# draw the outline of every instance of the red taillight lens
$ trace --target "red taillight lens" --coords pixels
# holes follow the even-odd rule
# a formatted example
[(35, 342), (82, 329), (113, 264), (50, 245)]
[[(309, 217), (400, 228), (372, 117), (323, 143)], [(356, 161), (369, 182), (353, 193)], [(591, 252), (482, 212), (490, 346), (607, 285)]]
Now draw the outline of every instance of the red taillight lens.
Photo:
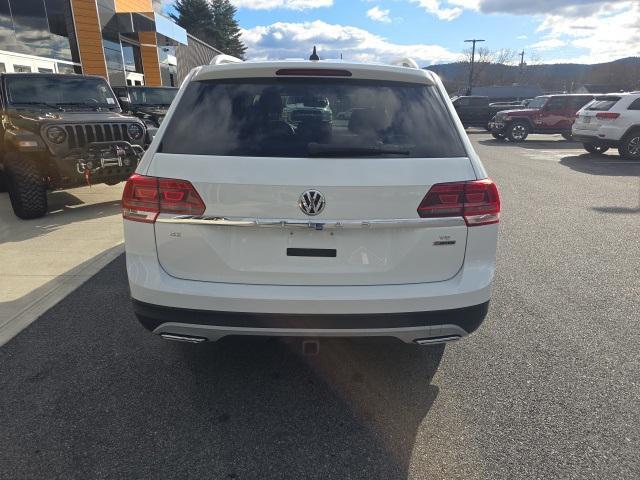
[(417, 211), (421, 218), (455, 217), (463, 216), (468, 227), (498, 223), (500, 210), (500, 199), (498, 189), (494, 182), (488, 179), (474, 181), (438, 184), (433, 185), (420, 204)]
[(612, 120), (617, 119), (620, 115), (619, 113), (609, 112), (599, 112), (596, 114), (596, 118), (604, 120)]
[(423, 218), (462, 216), (464, 206), (463, 202), (464, 188), (465, 183), (448, 183), (446, 184), (439, 184), (433, 185), (418, 207), (418, 214)]
[(205, 210), (205, 205), (198, 193), (190, 182), (182, 180), (151, 177), (134, 174), (130, 177), (125, 186), (122, 200), (123, 218), (134, 221), (154, 223), (159, 213), (170, 213), (178, 215), (202, 215)]
[(205, 205), (198, 193), (190, 182), (182, 180), (160, 178), (158, 181), (159, 185), (160, 213), (171, 213), (183, 215), (202, 215), (205, 210)]

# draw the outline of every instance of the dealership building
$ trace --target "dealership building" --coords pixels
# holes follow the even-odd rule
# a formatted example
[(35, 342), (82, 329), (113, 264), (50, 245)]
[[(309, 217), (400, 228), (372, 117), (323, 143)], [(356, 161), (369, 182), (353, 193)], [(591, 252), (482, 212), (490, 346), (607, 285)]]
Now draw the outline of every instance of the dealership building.
[(135, 85), (164, 86), (178, 86), (192, 67), (208, 63), (220, 51), (194, 37), (161, 13), (161, 0), (0, 0), (0, 72), (81, 73), (106, 77), (113, 86)]

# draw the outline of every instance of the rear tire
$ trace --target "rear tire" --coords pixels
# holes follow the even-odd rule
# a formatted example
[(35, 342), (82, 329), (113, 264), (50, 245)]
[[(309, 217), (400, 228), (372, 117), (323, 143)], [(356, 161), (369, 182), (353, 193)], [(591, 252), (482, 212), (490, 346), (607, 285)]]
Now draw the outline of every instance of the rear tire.
[(610, 149), (607, 147), (603, 145), (595, 143), (584, 143), (583, 145), (585, 150), (590, 153), (593, 154), (603, 154)]
[(621, 157), (631, 160), (640, 160), (640, 130), (635, 130), (627, 135), (620, 143), (618, 150)]
[(503, 134), (496, 133), (492, 133), (493, 138), (500, 141), (504, 141), (505, 139), (505, 135)]
[(518, 121), (513, 123), (508, 127), (507, 132), (507, 137), (511, 142), (518, 143), (525, 141), (528, 136), (530, 132), (530, 128), (528, 124), (524, 122)]
[(47, 214), (47, 201), (46, 188), (44, 180), (33, 161), (14, 152), (6, 153), (4, 160), (5, 168), (5, 175), (11, 203), (16, 216), (22, 219), (30, 219), (39, 218)]

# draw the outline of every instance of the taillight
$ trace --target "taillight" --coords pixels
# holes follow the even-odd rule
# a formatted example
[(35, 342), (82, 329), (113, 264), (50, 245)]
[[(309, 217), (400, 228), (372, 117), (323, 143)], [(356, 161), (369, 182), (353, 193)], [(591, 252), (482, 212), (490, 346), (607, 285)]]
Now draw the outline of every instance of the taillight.
[(599, 112), (596, 114), (596, 118), (604, 120), (612, 120), (617, 119), (620, 115), (619, 113), (611, 112)]
[(417, 210), (420, 218), (458, 217), (462, 216), (469, 227), (499, 223), (500, 199), (497, 187), (493, 181), (489, 179), (473, 181), (437, 184), (433, 185), (420, 204)]
[(168, 213), (178, 215), (202, 215), (206, 207), (201, 198), (191, 183), (185, 180), (151, 177), (135, 174), (130, 177), (125, 186), (122, 201), (123, 216), (125, 219), (142, 222), (153, 223), (160, 213)]

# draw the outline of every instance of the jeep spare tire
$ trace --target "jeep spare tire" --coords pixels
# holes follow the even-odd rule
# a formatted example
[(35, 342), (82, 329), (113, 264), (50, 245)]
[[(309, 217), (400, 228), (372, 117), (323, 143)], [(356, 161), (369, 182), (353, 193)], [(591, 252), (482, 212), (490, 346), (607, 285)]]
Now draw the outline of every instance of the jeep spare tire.
[(565, 132), (561, 133), (561, 135), (565, 140), (569, 141), (573, 141), (572, 133), (570, 132)]
[(33, 161), (15, 152), (10, 152), (5, 155), (4, 160), (5, 170), (4, 172), (10, 199), (12, 207), (16, 216), (22, 219), (32, 219), (44, 216), (47, 212), (47, 203), (46, 186), (43, 178)]
[(604, 154), (610, 148), (601, 144), (595, 143), (584, 143), (583, 145), (586, 151), (593, 154)]
[(516, 121), (509, 126), (507, 130), (507, 138), (512, 142), (518, 143), (524, 141), (528, 137), (530, 130), (529, 126), (527, 123), (520, 121)]

